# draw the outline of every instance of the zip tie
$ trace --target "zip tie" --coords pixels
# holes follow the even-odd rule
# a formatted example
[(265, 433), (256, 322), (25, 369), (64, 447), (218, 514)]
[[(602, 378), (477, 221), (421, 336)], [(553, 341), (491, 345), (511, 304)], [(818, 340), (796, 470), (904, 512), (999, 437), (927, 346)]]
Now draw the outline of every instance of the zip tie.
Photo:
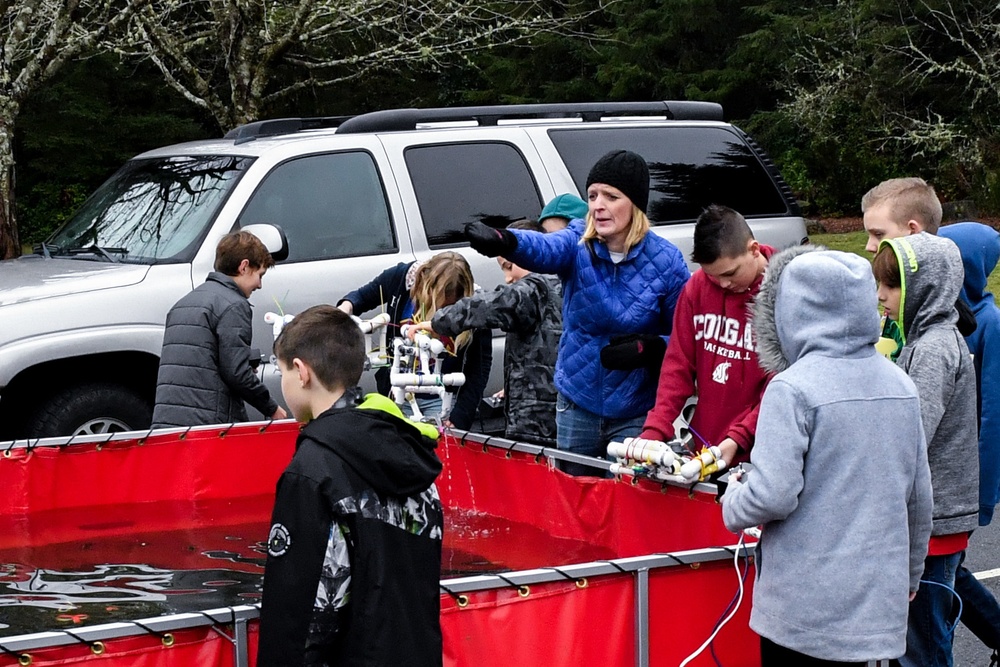
[(82, 638), (74, 632), (69, 630), (62, 630), (62, 632), (81, 643), (87, 645), (94, 655), (102, 655), (106, 649), (104, 642), (98, 640), (92, 642)]
[(446, 586), (439, 584), (439, 588), (444, 591), (455, 601), (459, 608), (465, 608), (470, 602), (468, 595), (462, 594), (457, 594)]
[(113, 432), (108, 432), (107, 434), (107, 438), (103, 441), (102, 445), (107, 444), (108, 444), (114, 439), (116, 434)]
[(231, 422), (231, 423), (224, 427), (217, 435), (218, 438), (224, 438), (229, 431), (235, 426), (235, 422)]
[(230, 636), (220, 629), (219, 624), (235, 624), (236, 620), (235, 611), (230, 607), (226, 609), (231, 613), (231, 619), (227, 621), (220, 621), (203, 611), (199, 611), (195, 612), (211, 621), (210, 628), (219, 635), (235, 646), (236, 644), (236, 638)]
[(139, 621), (130, 621), (135, 625), (150, 634), (159, 638), (163, 646), (168, 648), (174, 645), (175, 641), (175, 638), (173, 634), (169, 632), (162, 632), (156, 631)]
[[(681, 566), (686, 564), (671, 553), (656, 553), (655, 556), (665, 557), (671, 559), (675, 565)], [(693, 563), (689, 565), (701, 565), (698, 563)]]
[[(195, 612), (211, 621), (213, 625), (220, 624), (234, 624), (236, 621), (236, 615), (234, 609), (231, 607), (226, 607), (225, 610), (230, 612), (230, 619), (228, 620), (221, 621), (203, 611), (199, 611)], [(258, 604), (258, 609), (261, 609)]]
[(623, 573), (630, 573), (630, 571), (624, 568), (614, 561), (610, 560), (597, 561), (597, 562), (604, 563), (610, 565), (620, 572)]
[(525, 585), (521, 585), (517, 584), (504, 576), (500, 574), (495, 574), (495, 576), (506, 583), (510, 586), (516, 589), (519, 596), (523, 598), (530, 596), (530, 590), (529, 586)]
[(512, 458), (512, 455), (514, 448), (517, 444), (517, 442), (512, 440), (510, 445), (506, 450), (505, 458), (510, 459)]
[(559, 574), (569, 581), (573, 581), (579, 589), (587, 588), (588, 582), (586, 577), (574, 577), (568, 574), (559, 568), (555, 567), (550, 567), (549, 569)]
[(189, 432), (192, 430), (193, 426), (188, 426), (186, 430), (182, 433), (179, 436), (179, 440), (185, 440)]

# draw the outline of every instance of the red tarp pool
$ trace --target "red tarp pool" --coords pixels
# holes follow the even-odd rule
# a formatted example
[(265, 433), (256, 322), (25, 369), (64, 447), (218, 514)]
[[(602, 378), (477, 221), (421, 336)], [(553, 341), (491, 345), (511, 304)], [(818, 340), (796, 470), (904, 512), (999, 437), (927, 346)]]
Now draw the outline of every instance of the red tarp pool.
[[(264, 548), (275, 482), (292, 455), (297, 424), (287, 422), (85, 438), (0, 445), (0, 486), (6, 499), (0, 512), (0, 665), (70, 665), (87, 659), (113, 665), (253, 665)], [(473, 435), (443, 435), (439, 452), (445, 465), (437, 484), (446, 510), (441, 617), (446, 665), (678, 665), (706, 641), (737, 595), (740, 580), (735, 536), (725, 530), (711, 486), (691, 490), (640, 481), (569, 477), (552, 469), (541, 449)], [(757, 637), (746, 627), (752, 576), (748, 576), (741, 607), (716, 638), (690, 665), (753, 666), (759, 664)]]

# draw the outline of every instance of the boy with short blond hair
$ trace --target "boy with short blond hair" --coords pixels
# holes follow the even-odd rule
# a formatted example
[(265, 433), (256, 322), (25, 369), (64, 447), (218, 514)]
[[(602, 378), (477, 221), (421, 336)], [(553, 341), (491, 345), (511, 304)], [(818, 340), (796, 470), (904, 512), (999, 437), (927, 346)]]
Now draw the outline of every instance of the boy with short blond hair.
[(648, 414), (641, 435), (645, 439), (665, 441), (675, 437), (673, 422), (689, 398), (697, 394), (698, 403), (690, 426), (697, 446), (719, 445), (727, 464), (745, 460), (753, 443), (760, 400), (770, 376), (759, 365), (748, 311), (758, 290), (774, 248), (758, 243), (742, 214), (726, 206), (711, 205), (701, 214), (695, 226), (692, 260), (701, 265), (682, 289), (674, 314), (673, 328), (660, 371), (656, 403)]
[(373, 393), (361, 399), (357, 386), (365, 356), (362, 332), (349, 315), (326, 304), (304, 311), (285, 326), (275, 343), (275, 352), (282, 375), (282, 392), (295, 418), (303, 424), (292, 460), (278, 481), (264, 576), (258, 667), (359, 664), (378, 666), (432, 666), (442, 664), (439, 588), (444, 515), (434, 482), (442, 467), (435, 453), (437, 432), (434, 426), (408, 421), (390, 399)]
[(918, 177), (887, 179), (870, 190), (862, 197), (861, 206), (864, 218), (864, 225), (869, 238), (866, 250), (872, 253), (876, 251), (880, 241), (887, 238), (895, 238), (924, 231), (930, 234), (936, 234), (943, 218), (942, 207), (933, 187)]
[[(862, 198), (863, 223), (868, 236), (866, 251), (875, 254), (882, 240), (899, 238), (923, 232), (933, 235), (937, 234), (942, 220), (942, 206), (933, 188), (922, 179), (917, 177), (887, 179), (868, 191)], [(960, 297), (955, 304), (958, 315), (958, 328), (963, 336), (968, 336), (977, 329), (975, 316), (965, 302)], [(896, 347), (887, 355), (895, 361), (903, 345), (903, 339), (895, 323), (888, 318), (883, 321), (882, 337), (895, 341)]]
[(247, 298), (261, 287), (263, 276), (275, 262), (263, 242), (249, 232), (237, 231), (226, 235), (217, 243), (215, 267), (204, 282), (176, 303), (167, 314), (159, 366), (152, 423), (154, 428), (221, 424), (248, 421), (245, 401), (268, 418), (283, 419), (287, 414), (271, 397), (269, 391), (254, 371), (251, 362), (252, 310)]

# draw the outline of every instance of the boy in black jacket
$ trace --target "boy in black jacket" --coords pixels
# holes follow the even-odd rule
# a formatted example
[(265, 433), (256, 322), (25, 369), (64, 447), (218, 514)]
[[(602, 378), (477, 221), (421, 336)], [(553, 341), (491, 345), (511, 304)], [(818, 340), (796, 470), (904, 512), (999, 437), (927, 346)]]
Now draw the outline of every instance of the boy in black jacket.
[(350, 317), (332, 306), (315, 306), (294, 317), (275, 342), (275, 353), (282, 373), (282, 392), (294, 417), (304, 423), (292, 461), (279, 480), (268, 543), (261, 614), (258, 666), (433, 666), (442, 664), (439, 594), (443, 512), (434, 482), (442, 467), (435, 453), (437, 432), (431, 425), (409, 422), (389, 399), (372, 393), (359, 402), (356, 385), (363, 369), (364, 351), (362, 332)]

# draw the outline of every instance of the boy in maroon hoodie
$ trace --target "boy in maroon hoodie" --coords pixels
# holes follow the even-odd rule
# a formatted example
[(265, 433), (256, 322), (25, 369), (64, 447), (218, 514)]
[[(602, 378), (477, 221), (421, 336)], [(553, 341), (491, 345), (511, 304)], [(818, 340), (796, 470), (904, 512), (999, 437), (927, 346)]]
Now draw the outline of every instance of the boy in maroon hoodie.
[(749, 315), (752, 302), (758, 291), (769, 259), (775, 250), (756, 241), (744, 217), (732, 208), (714, 204), (703, 211), (696, 222), (691, 260), (701, 265), (682, 290), (675, 309), (672, 332), (660, 372), (656, 403), (647, 416), (641, 438), (666, 442), (675, 436), (673, 423), (689, 397), (697, 395), (698, 401), (690, 426), (695, 447), (719, 446), (727, 465), (747, 460), (754, 437), (760, 401), (769, 377), (759, 366)]

